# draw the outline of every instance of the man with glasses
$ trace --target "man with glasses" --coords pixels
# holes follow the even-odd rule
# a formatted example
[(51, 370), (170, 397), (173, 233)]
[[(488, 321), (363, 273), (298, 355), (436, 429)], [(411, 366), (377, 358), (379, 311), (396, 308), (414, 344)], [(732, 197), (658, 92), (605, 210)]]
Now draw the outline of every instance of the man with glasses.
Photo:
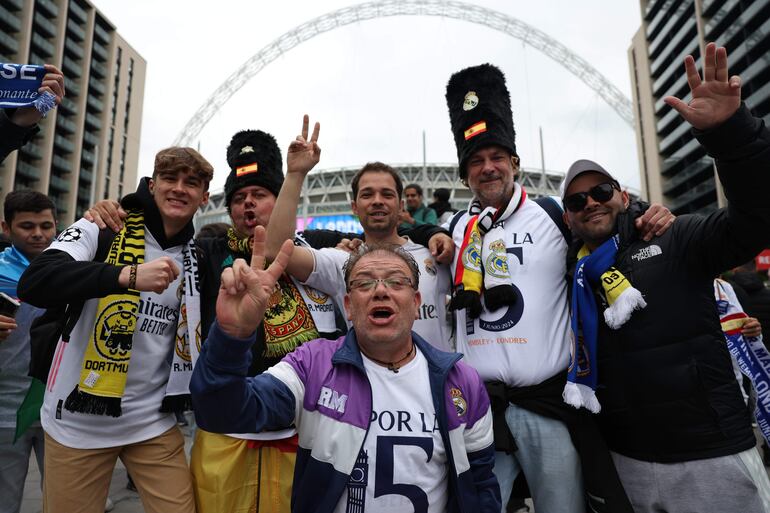
[(411, 330), (421, 303), (418, 264), (399, 246), (370, 244), (349, 258), (344, 268), (345, 310), (354, 328), (336, 341), (316, 340), (303, 345), (260, 376), (246, 378), (253, 338), (275, 284), (296, 248), (286, 240), (268, 270), (264, 270), (264, 229), (256, 228), (251, 265), (240, 259), (223, 272), (215, 322), (194, 371), (191, 387), (197, 420), (202, 428), (213, 432), (275, 430), (295, 423), (300, 436), (292, 498), (293, 512), (400, 511), (440, 512), (447, 511), (499, 512), (501, 506), (497, 481), (491, 469), (494, 461), (489, 401), (476, 371), (458, 361), (461, 355), (440, 352)]
[(573, 380), (584, 401), (602, 409), (598, 419), (625, 489), (636, 512), (735, 511), (770, 512), (769, 483), (757, 450), (749, 412), (736, 382), (714, 301), (713, 278), (723, 271), (750, 259), (770, 242), (770, 131), (741, 104), (740, 77), (728, 77), (726, 50), (711, 43), (705, 47), (703, 79), (699, 75), (691, 55), (684, 60), (692, 98), (689, 104), (670, 96), (664, 101), (692, 125), (694, 135), (716, 161), (716, 167), (729, 205), (706, 216), (680, 215), (666, 233), (649, 241), (637, 239), (630, 221), (638, 209), (611, 174), (594, 162), (582, 160), (572, 165), (564, 183), (565, 219), (577, 239), (570, 252), (570, 269), (574, 269), (572, 322), (578, 344)]

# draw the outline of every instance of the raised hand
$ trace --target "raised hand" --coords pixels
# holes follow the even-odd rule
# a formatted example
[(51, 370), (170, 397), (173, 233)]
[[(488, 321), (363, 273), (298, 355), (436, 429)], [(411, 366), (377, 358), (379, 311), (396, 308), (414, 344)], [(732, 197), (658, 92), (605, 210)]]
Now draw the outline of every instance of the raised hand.
[(246, 338), (254, 332), (262, 321), (270, 298), (274, 291), (277, 281), (286, 268), (294, 248), (291, 240), (284, 241), (278, 254), (270, 266), (265, 270), (264, 246), (266, 236), (264, 226), (255, 226), (252, 255), (250, 265), (242, 259), (236, 259), (232, 267), (225, 269), (222, 274), (221, 283), (216, 305), (216, 319), (221, 329), (228, 335), (239, 338)]
[(309, 123), (309, 116), (304, 114), (302, 132), (289, 146), (287, 156), (287, 173), (300, 173), (304, 176), (319, 162), (321, 150), (317, 143), (320, 130), (320, 124), (316, 121), (312, 134), (308, 141)]
[[(48, 92), (52, 93), (55, 97), (55, 102), (58, 106), (65, 95), (64, 77), (62, 72), (56, 67), (50, 64), (45, 64), (44, 66), (47, 72), (44, 76), (42, 81), (41, 86), (38, 90), (39, 93)], [(16, 110), (11, 117), (11, 121), (18, 126), (31, 126), (39, 122), (42, 116), (38, 110), (34, 107), (23, 107)]]
[(696, 129), (705, 130), (717, 126), (725, 121), (735, 113), (740, 106), (741, 96), (741, 80), (737, 75), (728, 77), (727, 54), (725, 47), (717, 47), (715, 43), (709, 43), (706, 47), (703, 62), (703, 78), (699, 74), (692, 56), (686, 56), (685, 65), (687, 79), (692, 95), (692, 99), (688, 104), (679, 99), (672, 96), (665, 97), (664, 101), (673, 108)]

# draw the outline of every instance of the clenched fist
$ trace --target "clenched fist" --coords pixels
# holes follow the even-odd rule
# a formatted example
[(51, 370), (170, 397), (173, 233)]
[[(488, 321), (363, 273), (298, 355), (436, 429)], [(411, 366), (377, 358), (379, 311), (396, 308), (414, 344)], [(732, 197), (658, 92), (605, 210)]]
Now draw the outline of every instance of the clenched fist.
[[(138, 265), (136, 275), (136, 283), (135, 290), (142, 291), (151, 291), (159, 294), (166, 290), (170, 284), (176, 279), (180, 272), (179, 268), (171, 258), (164, 256), (149, 262)], [(128, 287), (130, 278), (130, 266), (122, 268), (119, 278), (119, 285), (126, 288)]]

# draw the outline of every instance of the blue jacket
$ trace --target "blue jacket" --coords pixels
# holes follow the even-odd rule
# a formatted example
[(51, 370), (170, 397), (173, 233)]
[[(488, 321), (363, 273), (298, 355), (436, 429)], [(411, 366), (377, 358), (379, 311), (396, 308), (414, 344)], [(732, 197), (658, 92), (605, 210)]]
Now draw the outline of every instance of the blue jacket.
[[(350, 475), (336, 469), (345, 468), (352, 469), (367, 434), (372, 411), (372, 392), (353, 330), (335, 341), (315, 340), (301, 346), (263, 374), (247, 378), (252, 340), (228, 337), (215, 322), (195, 367), (190, 387), (198, 426), (206, 430), (219, 433), (258, 432), (283, 428), (295, 424), (300, 434), (292, 495), (292, 512), (332, 512), (346, 489)], [(478, 374), (470, 367), (458, 361), (462, 355), (446, 353), (435, 349), (413, 332), (412, 339), (428, 361), (429, 380), (440, 431), (446, 449), (448, 465), (448, 512), (500, 512), (501, 504), (499, 485), (493, 472), (494, 456), (491, 414), (488, 397)]]

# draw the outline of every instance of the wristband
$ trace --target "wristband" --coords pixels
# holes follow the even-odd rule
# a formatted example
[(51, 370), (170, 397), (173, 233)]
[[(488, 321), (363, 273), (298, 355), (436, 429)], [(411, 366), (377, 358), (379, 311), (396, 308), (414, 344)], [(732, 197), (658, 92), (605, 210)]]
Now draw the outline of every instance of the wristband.
[(130, 271), (128, 287), (130, 289), (136, 290), (137, 270), (137, 264), (134, 264), (130, 266)]

